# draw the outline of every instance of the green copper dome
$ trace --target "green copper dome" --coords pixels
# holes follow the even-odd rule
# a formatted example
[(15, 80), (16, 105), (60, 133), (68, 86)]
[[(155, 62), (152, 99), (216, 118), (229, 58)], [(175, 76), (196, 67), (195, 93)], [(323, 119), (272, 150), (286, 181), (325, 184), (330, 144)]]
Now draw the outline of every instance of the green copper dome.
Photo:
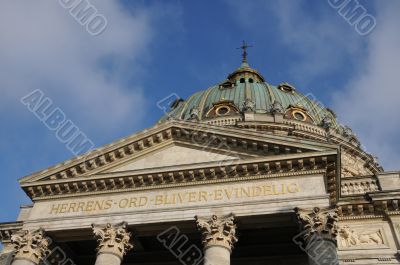
[(337, 125), (336, 118), (332, 111), (322, 106), (305, 95), (300, 93), (292, 86), (286, 83), (275, 86), (269, 84), (265, 82), (263, 76), (249, 66), (245, 61), (239, 68), (229, 75), (227, 79), (223, 82), (215, 85), (205, 90), (197, 92), (185, 100), (180, 100), (173, 104), (170, 111), (161, 121), (168, 119), (205, 121), (243, 115), (246, 112), (257, 114), (269, 114), (279, 112), (286, 118), (322, 126), (329, 125)]

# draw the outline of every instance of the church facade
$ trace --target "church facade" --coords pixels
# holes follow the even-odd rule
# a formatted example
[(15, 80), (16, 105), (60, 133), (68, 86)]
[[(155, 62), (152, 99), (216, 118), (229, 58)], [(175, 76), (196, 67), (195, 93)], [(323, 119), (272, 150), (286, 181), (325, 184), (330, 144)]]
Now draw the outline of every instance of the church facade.
[(204, 264), (209, 265), (304, 264), (400, 264), (400, 212), (398, 202), (400, 195), (400, 172), (385, 172), (374, 157), (363, 150), (359, 141), (350, 128), (339, 124), (333, 111), (297, 91), (295, 87), (285, 83), (274, 86), (267, 83), (259, 72), (248, 65), (245, 48), (242, 64), (222, 82), (191, 96), (186, 100), (169, 98), (158, 104), (172, 103), (165, 116), (155, 126), (80, 156), (20, 179), (20, 185), (32, 201), (33, 205), (21, 207), (20, 214), (16, 222), (0, 223), (0, 239), (4, 247), (0, 257), (0, 264), (27, 265), (51, 264), (112, 265)]

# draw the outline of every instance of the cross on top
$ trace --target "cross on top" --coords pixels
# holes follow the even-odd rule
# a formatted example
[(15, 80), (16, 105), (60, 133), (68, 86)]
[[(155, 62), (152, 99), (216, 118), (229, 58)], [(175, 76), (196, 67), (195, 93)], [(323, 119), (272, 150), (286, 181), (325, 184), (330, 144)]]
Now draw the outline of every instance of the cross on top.
[(243, 58), (242, 61), (244, 63), (248, 62), (247, 61), (247, 48), (254, 47), (249, 45), (243, 40), (242, 46), (236, 49), (241, 49), (243, 50), (242, 57)]

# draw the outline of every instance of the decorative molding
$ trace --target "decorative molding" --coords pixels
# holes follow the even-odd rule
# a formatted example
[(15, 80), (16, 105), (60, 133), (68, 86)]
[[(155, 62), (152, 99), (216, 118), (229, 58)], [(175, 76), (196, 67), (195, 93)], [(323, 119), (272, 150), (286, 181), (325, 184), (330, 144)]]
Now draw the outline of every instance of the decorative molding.
[(39, 230), (32, 231), (22, 230), (15, 233), (11, 237), (11, 242), (15, 250), (14, 255), (14, 259), (23, 259), (28, 260), (37, 265), (42, 261), (48, 252), (48, 248), (51, 243), (51, 239), (45, 236), (45, 233), (43, 229), (37, 229)]
[(133, 245), (130, 243), (131, 235), (127, 230), (127, 222), (117, 224), (113, 225), (109, 223), (105, 225), (92, 225), (94, 235), (98, 242), (97, 253), (98, 255), (104, 253), (114, 254), (115, 255), (122, 259), (125, 254), (132, 249), (133, 249)]
[(344, 180), (342, 178), (341, 185), (341, 194), (342, 196), (351, 195), (355, 195), (364, 194), (368, 192), (371, 192), (380, 191), (380, 186), (379, 188), (378, 180), (373, 176), (369, 176), (371, 177), (357, 178), (348, 179)]
[(259, 178), (269, 178), (291, 176), (320, 173), (328, 175), (329, 192), (335, 197), (335, 167), (333, 162), (328, 162), (335, 160), (332, 152), (330, 156), (322, 152), (306, 153), (288, 155), (270, 158), (269, 161), (264, 158), (260, 158), (236, 161), (217, 162), (207, 167), (203, 166), (196, 168), (192, 166), (186, 167), (181, 167), (181, 170), (166, 170), (159, 172), (152, 170), (104, 174), (92, 176), (90, 179), (86, 178), (77, 178), (53, 181), (39, 182), (27, 185), (23, 187), (34, 201), (39, 200), (53, 198), (68, 197), (125, 191), (163, 188), (167, 187), (196, 185), (217, 182), (226, 182), (236, 180), (244, 180), (249, 179), (253, 176)]
[(224, 217), (219, 217), (213, 214), (211, 218), (202, 218), (197, 216), (195, 217), (198, 229), (202, 235), (202, 241), (204, 249), (206, 249), (215, 246), (219, 246), (227, 248), (230, 251), (232, 251), (234, 245), (238, 240), (236, 236), (236, 224), (234, 224), (234, 214), (229, 215)]
[[(117, 160), (126, 160), (130, 157), (166, 141), (175, 140), (192, 140), (196, 135), (200, 135), (204, 143), (221, 148), (221, 144), (231, 150), (235, 150), (239, 149), (260, 151), (260, 154), (265, 155), (265, 146), (269, 147), (269, 151), (275, 152), (276, 146), (284, 152), (284, 148), (293, 144), (293, 153), (309, 151), (316, 151), (312, 147), (308, 148), (306, 144), (291, 140), (284, 141), (283, 139), (275, 143), (263, 134), (258, 132), (244, 131), (239, 128), (223, 127), (202, 123), (192, 122), (174, 121), (157, 125), (152, 128), (122, 139), (118, 141), (97, 149), (87, 154), (75, 158), (36, 173), (22, 179), (21, 183), (40, 181), (47, 177), (49, 179), (60, 179), (84, 176), (98, 172), (100, 168), (104, 168), (108, 164), (113, 163)], [(265, 145), (266, 141), (271, 141), (269, 144)], [(320, 143), (322, 147), (327, 144)]]
[(348, 248), (371, 247), (377, 247), (385, 245), (383, 234), (380, 228), (376, 230), (372, 230), (368, 228), (361, 228), (357, 229), (350, 228), (347, 224), (339, 228), (339, 233), (338, 240), (340, 248)]
[(203, 121), (205, 124), (221, 126), (232, 126), (237, 124), (237, 122), (239, 122), (243, 120), (241, 116), (239, 115), (237, 116), (232, 116), (224, 117), (214, 118), (210, 120), (205, 120)]
[(254, 101), (249, 98), (247, 98), (243, 103), (242, 111), (245, 112), (255, 112), (256, 110), (256, 106)]
[(318, 236), (324, 239), (336, 242), (337, 233), (338, 233), (337, 227), (338, 217), (337, 209), (332, 210), (322, 211), (316, 206), (311, 212), (299, 209), (298, 207), (294, 209), (298, 222), (300, 230), (304, 233), (303, 235), (303, 239), (306, 243), (310, 241), (313, 237)]
[(341, 176), (345, 178), (348, 177), (359, 176), (363, 176), (372, 175), (372, 171), (366, 168), (365, 165), (365, 161), (364, 161), (360, 158), (347, 152), (342, 152), (341, 157), (341, 163), (342, 169)]
[(22, 222), (14, 222), (12, 223), (4, 223), (0, 224), (0, 242), (4, 244), (6, 244), (11, 243), (11, 239), (12, 235), (22, 229)]

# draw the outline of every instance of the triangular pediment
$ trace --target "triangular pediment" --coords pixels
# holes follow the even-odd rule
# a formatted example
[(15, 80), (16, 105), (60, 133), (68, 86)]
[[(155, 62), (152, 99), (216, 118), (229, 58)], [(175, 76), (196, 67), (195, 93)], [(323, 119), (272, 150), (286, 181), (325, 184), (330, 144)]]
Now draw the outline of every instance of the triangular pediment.
[(20, 184), (25, 190), (34, 185), (49, 183), (65, 182), (69, 180), (88, 178), (96, 174), (159, 168), (184, 165), (191, 165), (213, 163), (219, 161), (269, 157), (305, 153), (311, 153), (336, 150), (336, 146), (325, 143), (288, 136), (283, 136), (231, 127), (225, 127), (181, 121), (172, 121), (163, 123), (100, 148), (81, 156), (64, 162), (21, 179)]
[(172, 143), (167, 146), (156, 150), (147, 154), (142, 155), (136, 158), (133, 158), (118, 165), (115, 165), (99, 173), (109, 173), (129, 171), (160, 168), (176, 166), (193, 165), (214, 162), (230, 161), (254, 157), (254, 155), (248, 155), (230, 152), (226, 150), (215, 150), (208, 148), (195, 146), (188, 144), (176, 143)]

